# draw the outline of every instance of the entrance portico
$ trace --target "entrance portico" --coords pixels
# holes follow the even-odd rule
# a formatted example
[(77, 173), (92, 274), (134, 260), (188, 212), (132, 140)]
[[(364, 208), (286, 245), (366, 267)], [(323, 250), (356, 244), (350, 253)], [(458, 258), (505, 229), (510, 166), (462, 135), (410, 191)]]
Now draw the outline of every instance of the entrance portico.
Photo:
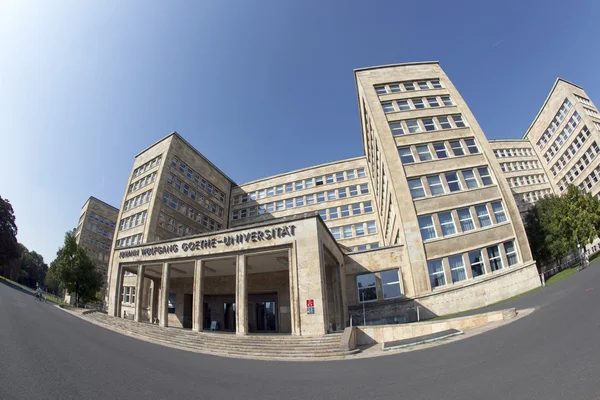
[[(321, 335), (331, 331), (343, 329), (346, 317), (340, 270), (344, 256), (319, 217), (309, 216), (240, 229), (146, 245), (115, 252), (113, 275), (111, 280), (109, 313), (121, 317), (121, 293), (125, 271), (135, 273), (137, 277), (134, 320), (144, 322), (156, 322), (160, 325), (191, 329), (195, 331), (214, 330), (234, 332), (239, 335), (258, 332), (300, 335)], [(307, 303), (315, 305), (307, 309)]]

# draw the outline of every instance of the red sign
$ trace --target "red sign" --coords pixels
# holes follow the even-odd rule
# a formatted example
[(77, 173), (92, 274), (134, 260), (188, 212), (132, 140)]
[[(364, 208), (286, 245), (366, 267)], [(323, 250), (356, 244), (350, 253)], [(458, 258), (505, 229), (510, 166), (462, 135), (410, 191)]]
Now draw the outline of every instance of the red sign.
[(310, 307), (314, 307), (314, 300), (310, 299), (312, 300), (306, 300), (307, 308)]

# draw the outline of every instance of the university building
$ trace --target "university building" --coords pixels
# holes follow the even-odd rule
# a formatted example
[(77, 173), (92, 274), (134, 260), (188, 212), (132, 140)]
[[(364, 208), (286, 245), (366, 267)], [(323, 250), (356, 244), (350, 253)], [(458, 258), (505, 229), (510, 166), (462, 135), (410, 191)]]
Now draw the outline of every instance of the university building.
[[(560, 79), (523, 140), (489, 142), (464, 100), (436, 61), (357, 69), (355, 79), (364, 155), (290, 172), (238, 185), (175, 132), (142, 151), (135, 158), (120, 209), (109, 267), (109, 315), (196, 330), (214, 329), (239, 333), (274, 332), (296, 335), (319, 335), (340, 330), (352, 323), (396, 323), (414, 320), (415, 306), (424, 315), (441, 315), (480, 307), (538, 287), (540, 283), (521, 219), (525, 204), (556, 191), (564, 173), (551, 174), (557, 156), (544, 160), (546, 149), (537, 143), (567, 97), (572, 106), (546, 141), (554, 140), (571, 120), (574, 110), (582, 108), (575, 95), (588, 99), (581, 89)], [(585, 124), (597, 136), (597, 129), (590, 115), (562, 145), (569, 146)]]

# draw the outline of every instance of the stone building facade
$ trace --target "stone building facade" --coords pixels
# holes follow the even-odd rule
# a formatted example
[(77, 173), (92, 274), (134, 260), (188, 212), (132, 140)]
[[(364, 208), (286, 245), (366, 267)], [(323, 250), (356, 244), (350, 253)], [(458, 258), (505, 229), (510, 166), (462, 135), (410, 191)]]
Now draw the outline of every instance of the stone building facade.
[[(238, 185), (174, 132), (136, 156), (121, 207), (110, 263), (109, 314), (197, 330), (214, 329), (243, 333), (276, 332), (298, 335), (317, 335), (342, 329), (352, 322), (387, 323), (411, 321), (418, 306), (421, 316), (446, 314), (483, 306), (540, 286), (520, 216), (524, 209), (515, 199), (523, 186), (532, 186), (531, 191), (555, 190), (539, 151), (529, 143), (535, 129), (531, 128), (527, 139), (489, 142), (466, 103), (437, 62), (403, 64), (355, 70), (355, 78), (362, 132), (364, 156), (306, 168)], [(504, 148), (517, 150), (503, 160)]]

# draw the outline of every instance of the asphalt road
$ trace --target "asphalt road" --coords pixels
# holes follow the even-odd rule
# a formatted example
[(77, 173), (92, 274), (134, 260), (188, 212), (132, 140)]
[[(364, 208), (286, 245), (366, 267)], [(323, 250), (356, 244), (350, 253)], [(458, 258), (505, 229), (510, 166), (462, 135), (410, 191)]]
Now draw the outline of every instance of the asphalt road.
[(231, 359), (184, 352), (136, 340), (104, 329), (72, 316), (51, 305), (38, 302), (30, 296), (0, 284), (0, 399), (210, 399), (443, 399), (447, 400), (484, 399), (600, 399), (600, 262), (590, 268), (547, 288), (502, 306), (537, 307), (536, 312), (505, 326), (470, 338), (419, 351), (360, 360), (305, 363), (301, 362), (271, 362)]

